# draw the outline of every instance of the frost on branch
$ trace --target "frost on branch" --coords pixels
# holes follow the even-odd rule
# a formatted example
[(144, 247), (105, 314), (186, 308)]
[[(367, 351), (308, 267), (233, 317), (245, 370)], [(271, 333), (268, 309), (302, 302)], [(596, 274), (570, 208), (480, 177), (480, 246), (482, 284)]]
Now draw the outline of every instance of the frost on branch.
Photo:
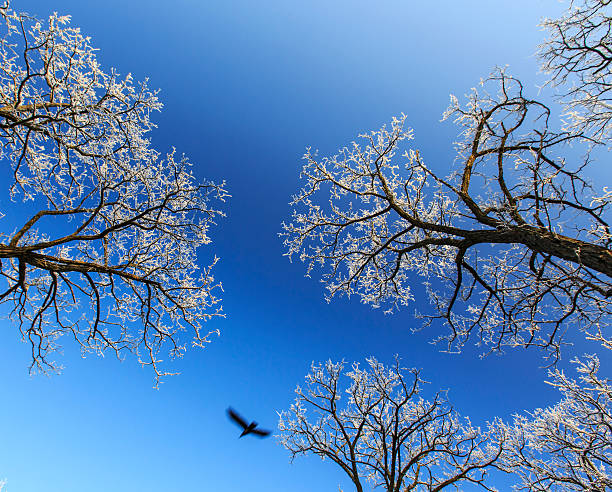
[(11, 232), (2, 232), (0, 246), (1, 273), (6, 282), (0, 297), (32, 348), (32, 368), (44, 371), (57, 368), (49, 357), (64, 334), (75, 340), (85, 352), (134, 352), (142, 364), (152, 365), (158, 380), (163, 374), (158, 365), (161, 350), (173, 357), (182, 355), (187, 346), (179, 332), (188, 331), (191, 345), (204, 346), (211, 334), (204, 329), (203, 322), (220, 313), (217, 285), (211, 271), (216, 259), (204, 270), (197, 267), (196, 249), (211, 242), (207, 230), (222, 213), (209, 205), (210, 199), (223, 200), (227, 195), (222, 184), (196, 182), (187, 159), (172, 152), (163, 157), (151, 147), (146, 135), (153, 126), (149, 114), (162, 108), (155, 94), (146, 85), (101, 69), (89, 39), (68, 25), (70, 17), (54, 14), (45, 23), (4, 8), (0, 10), (3, 32), (0, 43), (0, 157), (11, 173), (10, 195), (15, 203), (24, 202), (29, 216)]
[(544, 19), (540, 25), (548, 32), (549, 37), (539, 48), (539, 54), (542, 61), (542, 68), (550, 76), (550, 82), (561, 89), (561, 101), (566, 107), (569, 127), (577, 131), (584, 131), (597, 140), (610, 144), (610, 133), (612, 129), (612, 73), (611, 69), (612, 55), (612, 7), (609, 0), (583, 0), (570, 2), (570, 7), (560, 19)]
[(567, 143), (583, 141), (584, 135), (568, 131), (554, 131), (549, 123), (550, 109), (542, 103), (525, 97), (521, 83), (500, 70), (473, 90), (463, 107), (454, 96), (444, 118), (454, 119), (461, 130), (457, 162), (437, 165), (436, 169), (449, 168), (447, 177), (428, 165), (421, 154), (407, 144), (413, 139), (412, 130), (404, 128), (406, 116), (393, 119), (390, 126), (359, 136), (359, 140), (330, 157), (321, 157), (309, 149), (304, 158), (303, 187), (293, 198), (294, 213), (291, 222), (283, 224), (286, 254), (306, 262), (308, 275), (320, 267), (330, 300), (337, 294), (358, 295), (364, 303), (391, 311), (409, 304), (413, 298), (411, 286), (423, 282), (428, 288), (433, 314), (421, 310), (426, 323), (442, 318), (451, 331), (441, 338), (451, 349), (460, 349), (471, 335), (492, 351), (508, 346), (544, 346), (552, 356), (558, 356), (566, 327), (575, 325), (603, 343), (611, 343), (608, 328), (612, 294), (612, 255), (608, 214), (612, 197), (607, 189), (592, 188), (584, 173), (589, 160), (564, 159)]
[(304, 387), (297, 386), (296, 399), (288, 411), (279, 414), (280, 444), (290, 451), (293, 459), (299, 455), (313, 454), (336, 463), (350, 478), (357, 492), (363, 491), (366, 483), (386, 491), (460, 489), (468, 483), (477, 484), (487, 490), (493, 490), (486, 483), (488, 471), (495, 468), (504, 446), (505, 437), (497, 422), (482, 430), (472, 426), (469, 420), (459, 417), (440, 393), (429, 402), (419, 395), (424, 382), (416, 369), (408, 371), (401, 367), (398, 359), (391, 367), (386, 367), (373, 358), (369, 358), (365, 369), (356, 363), (346, 372), (342, 363), (313, 364)]
[(575, 359), (580, 381), (571, 380), (560, 370), (550, 371), (551, 384), (559, 389), (564, 398), (555, 406), (537, 410), (526, 416), (516, 416), (513, 425), (508, 425), (505, 429), (510, 438), (506, 444), (508, 450), (504, 456), (503, 462), (508, 471), (516, 473), (520, 480), (517, 489), (535, 491), (603, 491), (612, 489), (612, 386), (609, 380), (598, 377), (599, 361), (594, 355), (581, 360)]

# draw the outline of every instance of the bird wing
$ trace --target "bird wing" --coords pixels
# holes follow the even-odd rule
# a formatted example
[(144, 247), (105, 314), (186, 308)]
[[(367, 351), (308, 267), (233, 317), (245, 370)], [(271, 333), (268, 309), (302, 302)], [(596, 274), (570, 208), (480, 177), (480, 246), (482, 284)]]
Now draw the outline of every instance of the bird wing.
[(244, 418), (240, 416), (237, 412), (230, 407), (227, 409), (227, 413), (230, 419), (232, 420), (244, 429), (248, 428), (248, 424)]
[(254, 429), (251, 433), (261, 437), (267, 437), (269, 434), (270, 436), (271, 431), (267, 430), (259, 429)]

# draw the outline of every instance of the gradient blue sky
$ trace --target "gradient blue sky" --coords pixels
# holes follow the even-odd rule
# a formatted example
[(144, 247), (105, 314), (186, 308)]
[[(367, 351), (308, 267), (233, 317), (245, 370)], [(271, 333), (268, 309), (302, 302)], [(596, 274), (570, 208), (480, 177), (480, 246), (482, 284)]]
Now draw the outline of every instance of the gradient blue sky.
[[(128, 357), (124, 362), (90, 356), (84, 360), (67, 340), (62, 360), (66, 370), (60, 376), (27, 376), (28, 347), (21, 343), (16, 328), (3, 320), (0, 325), (0, 477), (8, 480), (7, 492), (168, 491), (332, 492), (347, 481), (337, 468), (316, 458), (298, 459), (290, 465), (288, 453), (273, 440), (237, 439), (238, 431), (224, 416), (229, 404), (271, 429), (277, 425), (276, 412), (289, 407), (296, 384), (301, 382), (313, 360), (338, 359), (361, 360), (370, 354), (387, 363), (398, 352), (405, 365), (420, 367), (433, 392), (446, 388), (457, 409), (479, 425), (491, 418), (554, 403), (559, 395), (545, 383), (540, 353), (522, 350), (481, 360), (472, 346), (461, 356), (443, 354), (428, 343), (437, 330), (411, 335), (413, 308), (389, 317), (347, 298), (326, 304), (319, 281), (305, 278), (303, 264), (288, 262), (277, 234), (290, 212), (288, 198), (298, 189), (302, 155), (306, 146), (318, 147), (324, 156), (351, 141), (360, 131), (376, 129), (402, 111), (407, 115), (423, 157), (440, 169), (451, 166), (456, 128), (449, 122), (439, 123), (451, 92), (462, 96), (495, 66), (509, 65), (510, 72), (523, 80), (529, 93), (535, 96), (538, 79), (535, 47), (544, 34), (536, 27), (541, 16), (556, 16), (565, 5), (553, 0), (422, 2), (403, 0), (307, 0), (147, 1), (15, 0), (11, 6), (42, 18), (54, 11), (72, 15), (72, 24), (91, 37), (104, 67), (150, 79), (150, 86), (160, 88), (165, 109), (155, 117), (154, 147), (163, 152), (173, 146), (190, 157), (198, 176), (227, 181), (232, 198), (225, 207), (228, 216), (212, 232), (213, 244), (201, 257), (221, 256), (215, 275), (223, 282), (225, 318), (210, 323), (222, 332), (205, 350), (191, 351), (172, 367), (182, 372), (154, 391), (152, 374)], [(594, 348), (582, 344), (567, 351), (568, 357)]]

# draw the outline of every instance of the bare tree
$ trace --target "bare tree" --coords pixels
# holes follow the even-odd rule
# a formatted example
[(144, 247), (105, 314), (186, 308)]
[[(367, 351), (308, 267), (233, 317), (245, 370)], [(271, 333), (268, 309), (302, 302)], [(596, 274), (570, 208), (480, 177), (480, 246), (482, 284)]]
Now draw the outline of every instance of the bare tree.
[(612, 73), (611, 69), (612, 55), (612, 20), (610, 0), (584, 0), (570, 2), (570, 8), (559, 19), (546, 19), (540, 24), (549, 32), (549, 37), (540, 47), (539, 55), (543, 63), (543, 68), (550, 76), (550, 82), (561, 89), (561, 102), (566, 106), (568, 119), (571, 127), (580, 132), (587, 132), (598, 141), (609, 143), (612, 126)]
[(521, 480), (516, 489), (535, 491), (603, 491), (612, 489), (612, 386), (609, 380), (598, 377), (599, 361), (594, 355), (582, 360), (573, 360), (580, 375), (578, 382), (569, 378), (560, 370), (550, 371), (551, 383), (563, 394), (563, 399), (554, 406), (537, 410), (530, 415), (516, 416), (513, 425), (506, 426), (504, 436), (512, 436), (504, 444), (507, 448), (502, 461), (507, 470), (515, 473)]
[(197, 183), (186, 158), (177, 156), (174, 150), (163, 158), (151, 146), (146, 134), (153, 126), (149, 114), (162, 108), (156, 94), (144, 83), (135, 84), (130, 74), (122, 78), (113, 70), (106, 72), (101, 68), (89, 39), (68, 25), (70, 17), (54, 14), (44, 23), (32, 17), (11, 11), (6, 4), (0, 11), (3, 30), (0, 47), (0, 157), (12, 167), (10, 193), (15, 204), (4, 226), (13, 227), (22, 214), (16, 203), (23, 201), (29, 217), (0, 236), (0, 273), (7, 283), (0, 296), (32, 350), (32, 368), (44, 371), (58, 367), (49, 357), (64, 334), (78, 342), (84, 352), (134, 352), (141, 363), (153, 366), (157, 380), (165, 374), (158, 366), (161, 349), (174, 357), (183, 354), (186, 344), (178, 333), (189, 329), (191, 345), (204, 346), (210, 335), (201, 323), (220, 312), (216, 290), (220, 289), (210, 271), (217, 259), (201, 271), (197, 265), (196, 249), (210, 242), (208, 228), (221, 213), (209, 204), (209, 199), (225, 199), (224, 184)]
[[(370, 357), (366, 370), (354, 363), (350, 371), (343, 373), (344, 363), (313, 364), (311, 371), (306, 377), (306, 388), (297, 387), (295, 402), (290, 409), (279, 414), (280, 443), (292, 453), (292, 459), (299, 455), (313, 454), (333, 461), (349, 476), (357, 492), (363, 491), (367, 483), (390, 492), (417, 490), (437, 491), (448, 487), (457, 489), (469, 482), (488, 490), (494, 490), (486, 484), (487, 472), (496, 465), (504, 445), (503, 429), (494, 424), (484, 431), (472, 426), (469, 420), (460, 418), (439, 392), (430, 402), (419, 395), (424, 382), (416, 369), (405, 371), (397, 361), (389, 368)], [(341, 402), (343, 395), (347, 395), (345, 403)]]
[(612, 249), (607, 215), (612, 197), (611, 191), (592, 188), (583, 172), (589, 160), (564, 159), (567, 144), (583, 142), (585, 134), (552, 128), (549, 107), (524, 95), (522, 83), (501, 70), (482, 83), (482, 90), (474, 89), (463, 107), (454, 96), (444, 117), (454, 119), (461, 129), (462, 139), (457, 143), (459, 168), (446, 177), (427, 165), (419, 151), (405, 145), (414, 138), (412, 130), (403, 128), (406, 117), (394, 118), (390, 127), (360, 135), (360, 139), (333, 156), (320, 158), (308, 148), (302, 173), (305, 185), (293, 199), (293, 221), (283, 225), (288, 256), (296, 255), (308, 264), (308, 274), (319, 265), (327, 269), (322, 276), (330, 298), (339, 293), (360, 295), (362, 302), (393, 310), (412, 301), (411, 283), (420, 280), (427, 286), (434, 314), (423, 313), (428, 322), (441, 317), (452, 330), (444, 337), (450, 350), (460, 348), (472, 333), (477, 333), (478, 341), (496, 350), (506, 346), (542, 346), (556, 356), (563, 341), (564, 325), (574, 324), (610, 346), (610, 335), (606, 333), (612, 295)]

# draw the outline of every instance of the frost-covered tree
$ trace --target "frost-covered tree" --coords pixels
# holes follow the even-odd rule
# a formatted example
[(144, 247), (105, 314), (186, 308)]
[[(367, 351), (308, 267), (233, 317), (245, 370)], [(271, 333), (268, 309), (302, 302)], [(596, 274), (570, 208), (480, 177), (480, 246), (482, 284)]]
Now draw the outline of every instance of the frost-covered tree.
[(349, 371), (344, 371), (344, 363), (313, 364), (310, 372), (306, 377), (306, 387), (296, 387), (297, 398), (288, 411), (280, 412), (278, 441), (292, 453), (292, 459), (299, 455), (312, 454), (332, 461), (348, 475), (357, 492), (363, 492), (368, 484), (389, 492), (416, 490), (436, 491), (448, 488), (459, 490), (468, 483), (475, 484), (487, 490), (493, 490), (486, 482), (488, 471), (495, 467), (504, 446), (504, 429), (494, 423), (485, 431), (471, 425), (469, 419), (463, 419), (451, 408), (443, 395), (438, 392), (431, 401), (420, 397), (423, 381), (416, 369), (408, 371), (401, 367), (398, 360), (389, 368), (370, 357), (364, 369), (354, 362)]
[(564, 15), (557, 19), (546, 19), (540, 24), (548, 31), (549, 37), (541, 46), (539, 54), (543, 62), (543, 70), (549, 74), (551, 84), (561, 89), (561, 101), (567, 108), (568, 121), (577, 131), (586, 131), (594, 138), (609, 145), (612, 127), (612, 73), (611, 69), (612, 55), (612, 7), (609, 0), (570, 1), (570, 7)]
[(435, 311), (427, 319), (442, 318), (452, 330), (444, 337), (451, 348), (460, 348), (472, 333), (492, 349), (509, 346), (543, 346), (556, 354), (563, 340), (564, 326), (573, 323), (610, 346), (610, 335), (606, 330), (611, 309), (612, 289), (612, 255), (608, 213), (612, 192), (591, 186), (583, 172), (588, 161), (565, 160), (566, 143), (581, 141), (583, 134), (551, 128), (549, 107), (525, 96), (520, 82), (501, 70), (482, 83), (482, 90), (473, 90), (464, 106), (454, 97), (444, 117), (456, 120), (463, 134), (458, 146), (458, 168), (446, 177), (428, 165), (419, 151), (406, 145), (413, 137), (412, 129), (404, 129), (405, 116), (393, 119), (390, 126), (364, 135), (334, 156), (321, 158), (309, 149), (302, 172), (305, 185), (293, 199), (295, 209), (292, 221), (283, 225), (288, 255), (296, 255), (308, 264), (308, 273), (318, 266), (328, 269), (322, 274), (330, 298), (340, 293), (360, 295), (362, 302), (392, 310), (413, 300), (411, 284), (421, 281), (426, 285)]
[(579, 382), (569, 378), (560, 370), (551, 371), (551, 384), (559, 389), (563, 396), (562, 400), (554, 406), (537, 410), (530, 414), (516, 416), (513, 425), (506, 425), (504, 435), (511, 436), (504, 444), (507, 448), (501, 461), (507, 469), (521, 479), (517, 489), (535, 491), (603, 491), (612, 489), (612, 386), (609, 380), (598, 376), (599, 361), (594, 355), (582, 360), (574, 359), (579, 375)]
[(151, 147), (147, 134), (153, 126), (149, 116), (163, 106), (145, 82), (135, 83), (131, 76), (102, 70), (89, 39), (69, 25), (70, 17), (53, 14), (46, 22), (11, 10), (7, 4), (0, 11), (0, 156), (12, 203), (4, 212), (4, 231), (0, 235), (0, 273), (5, 280), (0, 299), (31, 346), (32, 368), (44, 371), (58, 367), (50, 357), (64, 334), (78, 343), (84, 352), (135, 353), (141, 363), (153, 366), (157, 379), (165, 373), (158, 365), (162, 353), (180, 357), (187, 344), (203, 346), (210, 336), (202, 322), (220, 313), (218, 288), (211, 271), (216, 258), (203, 270), (197, 266), (196, 250), (210, 241), (208, 229), (221, 214), (209, 201), (227, 197), (223, 184), (197, 183), (188, 160), (172, 151), (163, 156)]
[(455, 165), (427, 165), (425, 157), (408, 143), (413, 139), (413, 130), (405, 127), (406, 115), (393, 119), (390, 126), (366, 133), (331, 157), (322, 157), (308, 148), (302, 173), (303, 187), (293, 198), (293, 219), (282, 226), (288, 257), (298, 257), (307, 264), (308, 275), (320, 266), (329, 299), (338, 294), (358, 295), (364, 303), (392, 311), (413, 301), (412, 284), (424, 283), (434, 310), (420, 310), (426, 324), (441, 318), (451, 330), (441, 337), (451, 350), (459, 350), (471, 335), (494, 351), (506, 346), (540, 346), (557, 358), (567, 329), (573, 325), (611, 349), (612, 336), (609, 332), (612, 292), (612, 244), (609, 225), (612, 191), (600, 183), (594, 187), (586, 174), (596, 151), (604, 148), (610, 132), (609, 87), (611, 17), (605, 13), (609, 2), (588, 0), (579, 8), (573, 4), (565, 18), (542, 22), (553, 34), (540, 50), (545, 70), (550, 73), (553, 86), (571, 85), (560, 98), (567, 108), (567, 122), (556, 124), (547, 105), (528, 96), (519, 80), (498, 69), (469, 94), (464, 104), (453, 96), (443, 119), (453, 119), (460, 129)]

